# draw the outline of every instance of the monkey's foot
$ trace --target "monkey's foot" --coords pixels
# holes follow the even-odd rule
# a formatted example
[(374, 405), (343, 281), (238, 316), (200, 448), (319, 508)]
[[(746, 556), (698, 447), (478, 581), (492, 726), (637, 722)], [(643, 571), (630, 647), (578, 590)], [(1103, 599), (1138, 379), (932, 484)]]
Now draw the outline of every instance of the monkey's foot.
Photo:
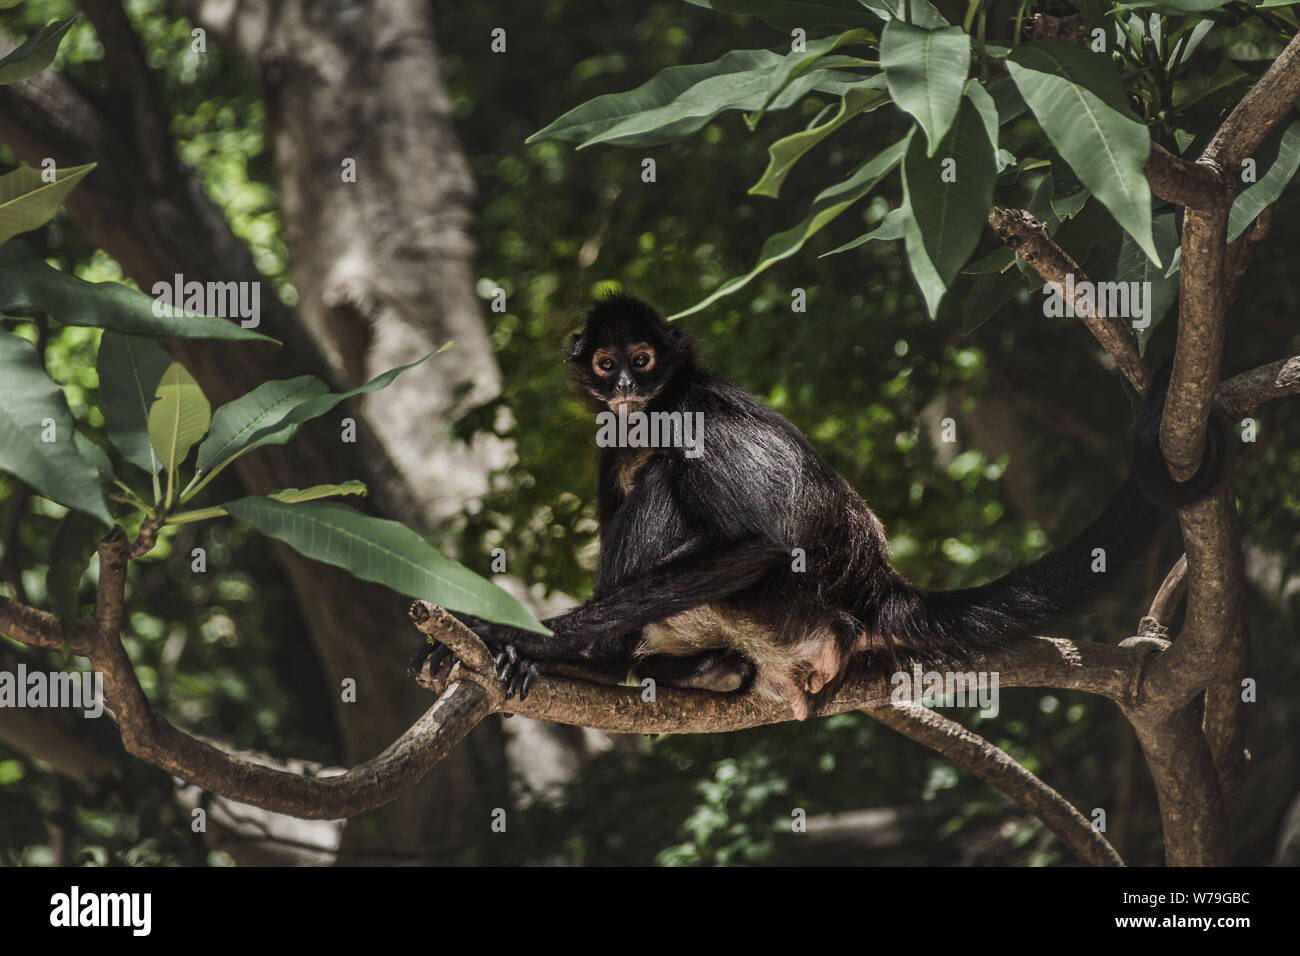
[(807, 673), (802, 683), (803, 689), (807, 694), (814, 695), (821, 691), (843, 671), (849, 657), (841, 651), (840, 645), (833, 633), (822, 631), (799, 648), (803, 655), (803, 666), (807, 668)]

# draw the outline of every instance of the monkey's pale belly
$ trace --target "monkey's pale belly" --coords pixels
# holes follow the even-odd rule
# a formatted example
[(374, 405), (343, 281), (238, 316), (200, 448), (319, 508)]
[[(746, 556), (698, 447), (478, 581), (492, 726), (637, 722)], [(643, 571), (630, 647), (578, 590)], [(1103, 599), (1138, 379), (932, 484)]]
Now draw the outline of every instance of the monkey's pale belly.
[(814, 627), (792, 642), (754, 617), (724, 605), (705, 605), (672, 616), (644, 628), (636, 653), (637, 658), (658, 654), (682, 657), (719, 649), (731, 649), (747, 659), (756, 667), (755, 689), (767, 696), (788, 702), (798, 720), (806, 718), (809, 711), (809, 695), (817, 693), (839, 674), (848, 661), (829, 627)]

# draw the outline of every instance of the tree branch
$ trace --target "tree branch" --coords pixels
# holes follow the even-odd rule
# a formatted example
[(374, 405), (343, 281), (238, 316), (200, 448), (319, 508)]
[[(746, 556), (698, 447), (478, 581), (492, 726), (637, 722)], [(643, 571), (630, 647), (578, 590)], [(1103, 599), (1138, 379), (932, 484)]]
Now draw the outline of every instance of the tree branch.
[(1189, 210), (1183, 221), (1178, 333), (1172, 372), (1160, 429), (1160, 446), (1169, 471), (1177, 481), (1186, 481), (1196, 473), (1204, 453), (1207, 424), (1215, 391), (1219, 383), (1226, 299), (1224, 268), (1229, 199), (1227, 195), (1210, 210)]
[[(1030, 265), (1045, 282), (1057, 285), (1064, 292), (1067, 276), (1072, 276), (1076, 287), (1090, 280), (1074, 260), (1050, 238), (1045, 224), (1024, 210), (995, 208), (987, 218), (991, 227), (1007, 246)], [(1095, 300), (1091, 307), (1084, 301), (1076, 299), (1074, 309), (1100, 344), (1114, 359), (1121, 371), (1140, 394), (1146, 394), (1152, 383), (1151, 371), (1140, 353), (1136, 336), (1130, 326), (1120, 318), (1103, 315), (1097, 311)]]
[(1292, 110), (1300, 96), (1300, 34), (1297, 34), (1232, 111), (1207, 146), (1198, 162), (1214, 165), (1234, 176), (1243, 160), (1250, 156), (1276, 124)]
[(1147, 179), (1153, 193), (1162, 199), (1191, 209), (1206, 208), (1214, 204), (1225, 192), (1225, 183), (1211, 168), (1186, 160), (1171, 153), (1153, 141), (1147, 168)]
[(1234, 420), (1273, 400), (1300, 393), (1300, 356), (1293, 357), (1269, 364), (1238, 375), (1224, 382), (1218, 389), (1217, 401), (1229, 419)]
[(903, 735), (936, 751), (1006, 794), (1043, 822), (1084, 862), (1097, 866), (1124, 866), (1123, 861), (1110, 844), (1069, 801), (1007, 754), (979, 735), (931, 709), (918, 704), (863, 708), (869, 715)]

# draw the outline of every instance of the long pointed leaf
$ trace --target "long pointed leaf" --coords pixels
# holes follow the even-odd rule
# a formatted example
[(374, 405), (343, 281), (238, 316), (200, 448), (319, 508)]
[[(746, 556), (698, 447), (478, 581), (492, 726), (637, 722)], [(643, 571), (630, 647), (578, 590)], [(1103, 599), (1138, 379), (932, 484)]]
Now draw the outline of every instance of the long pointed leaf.
[(150, 408), (148, 419), (148, 433), (155, 452), (168, 476), (168, 490), (167, 501), (170, 506), (176, 473), (191, 449), (207, 431), (211, 420), (210, 404), (192, 375), (179, 363), (173, 363), (164, 373), (157, 387), (156, 399)]
[(53, 610), (63, 623), (65, 636), (70, 638), (77, 623), (79, 585), (103, 533), (99, 520), (79, 511), (71, 511), (57, 524), (51, 543), (46, 582), (47, 598)]
[(199, 448), (196, 474), (204, 474), (216, 465), (244, 450), (248, 441), (262, 431), (280, 425), (291, 411), (308, 400), (329, 393), (327, 384), (315, 376), (306, 375), (291, 379), (266, 382), (244, 395), (220, 407), (213, 415), (210, 432)]
[(31, 35), (20, 45), (0, 60), (0, 85), (9, 84), (33, 75), (48, 66), (52, 61), (63, 36), (76, 20), (76, 16), (47, 24)]
[(148, 425), (149, 411), (163, 375), (175, 360), (152, 340), (105, 331), (101, 339), (97, 361), (100, 407), (104, 416), (109, 439), (126, 460), (140, 467), (151, 475), (157, 475), (163, 466), (149, 437)]
[(0, 312), (26, 316), (37, 310), (66, 325), (104, 328), (127, 334), (162, 338), (276, 341), (226, 319), (186, 314), (155, 316), (155, 299), (125, 285), (112, 282), (90, 283), (51, 267), (23, 242), (11, 241), (0, 246)]
[(785, 179), (802, 156), (857, 115), (873, 110), (889, 100), (888, 94), (879, 90), (884, 84), (884, 77), (874, 77), (845, 93), (835, 116), (821, 124), (778, 140), (769, 147), (769, 164), (760, 180), (749, 191), (750, 193), (776, 198)]
[[(76, 450), (74, 422), (61, 389), (48, 377), (33, 344), (10, 333), (0, 333), (0, 470), (10, 472), (43, 495), (71, 509), (82, 511), (110, 526), (112, 522), (95, 466), (81, 457)], [(50, 425), (54, 441), (44, 441), (50, 434)]]
[(794, 227), (772, 236), (763, 244), (758, 262), (749, 272), (724, 283), (702, 301), (670, 317), (676, 319), (698, 312), (719, 299), (738, 290), (776, 262), (793, 255), (800, 250), (808, 239), (852, 205), (867, 195), (902, 160), (909, 139), (905, 137), (862, 164), (847, 179), (822, 191), (814, 200), (807, 216)]
[[(934, 274), (942, 284), (943, 291), (928, 280), (922, 287), (931, 316), (935, 316), (943, 293), (972, 254), (986, 225), (996, 178), (996, 159), (979, 109), (968, 100), (963, 100), (955, 123), (933, 157), (927, 156), (918, 137), (913, 137), (903, 164), (904, 201), (910, 211)], [(950, 172), (956, 177), (948, 182)], [(929, 271), (922, 269), (929, 280)]]
[(886, 25), (881, 38), (880, 57), (891, 96), (899, 108), (915, 117), (926, 135), (929, 156), (933, 156), (955, 119), (969, 70), (971, 52), (970, 39), (960, 27), (946, 27), (930, 30), (892, 19)]
[(222, 417), (222, 432), (219, 436), (214, 428), (212, 437), (200, 447), (198, 477), (208, 476), (193, 490), (198, 491), (220, 469), (241, 455), (257, 447), (288, 442), (303, 424), (328, 412), (346, 399), (387, 387), (399, 374), (427, 360), (427, 355), (411, 363), (386, 371), (363, 385), (343, 393), (322, 393), (321, 389), (305, 381), (309, 376), (266, 383), (218, 410), (218, 415)]
[[(529, 143), (541, 140), (575, 141), (586, 147), (602, 141), (622, 146), (662, 144), (691, 135), (723, 110), (755, 110), (763, 106), (771, 90), (780, 82), (778, 72), (788, 58), (766, 50), (731, 51), (713, 62), (666, 68), (642, 85), (628, 91), (601, 95), (571, 110), (526, 139)], [(857, 77), (839, 75), (832, 71), (819, 69), (806, 73), (790, 83), (766, 108), (770, 110), (785, 109), (813, 89), (839, 95), (859, 81)]]
[(779, 30), (788, 31), (797, 28), (811, 29), (820, 27), (844, 25), (855, 26), (870, 26), (872, 22), (870, 18), (858, 11), (797, 0), (686, 0), (691, 4), (709, 9), (719, 13), (755, 16)]
[(54, 182), (46, 181), (41, 170), (24, 165), (0, 177), (0, 244), (14, 236), (40, 227), (53, 217), (68, 194), (96, 165), (90, 164), (54, 170)]
[(1005, 60), (1010, 76), (1054, 147), (1075, 173), (1155, 263), (1160, 263), (1152, 234), (1151, 196), (1145, 172), (1150, 150), (1149, 130), (1130, 111), (1119, 71), (1110, 58), (1091, 54), (1060, 39), (1021, 45)]
[(385, 585), (405, 595), (430, 601), (457, 611), (541, 633), (549, 633), (530, 612), (500, 588), (438, 552), (411, 529), (393, 521), (372, 517), (338, 503), (287, 504), (253, 495), (224, 506), (231, 515), (284, 542), (306, 556), (343, 569), (361, 579)]
[(1276, 155), (1263, 176), (1238, 194), (1230, 211), (1228, 227), (1228, 242), (1237, 239), (1262, 211), (1275, 202), (1293, 178), (1300, 165), (1300, 119), (1291, 123), (1282, 134), (1277, 147)]

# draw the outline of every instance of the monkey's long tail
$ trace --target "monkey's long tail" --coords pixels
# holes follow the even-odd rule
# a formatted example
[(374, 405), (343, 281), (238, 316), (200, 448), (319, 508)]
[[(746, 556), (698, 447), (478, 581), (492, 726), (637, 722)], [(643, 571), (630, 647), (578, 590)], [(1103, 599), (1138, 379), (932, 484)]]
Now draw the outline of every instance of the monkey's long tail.
[(922, 591), (900, 578), (873, 604), (874, 612), (866, 622), (878, 636), (910, 657), (934, 660), (959, 660), (971, 651), (1001, 646), (1051, 624), (1090, 602), (1145, 552), (1172, 507), (1201, 498), (1219, 481), (1225, 445), (1223, 423), (1212, 420), (1203, 461), (1195, 477), (1183, 484), (1176, 483), (1168, 474), (1157, 443), (1167, 381), (1163, 375), (1134, 423), (1132, 473), (1098, 517), (1069, 544), (986, 585), (951, 591)]

